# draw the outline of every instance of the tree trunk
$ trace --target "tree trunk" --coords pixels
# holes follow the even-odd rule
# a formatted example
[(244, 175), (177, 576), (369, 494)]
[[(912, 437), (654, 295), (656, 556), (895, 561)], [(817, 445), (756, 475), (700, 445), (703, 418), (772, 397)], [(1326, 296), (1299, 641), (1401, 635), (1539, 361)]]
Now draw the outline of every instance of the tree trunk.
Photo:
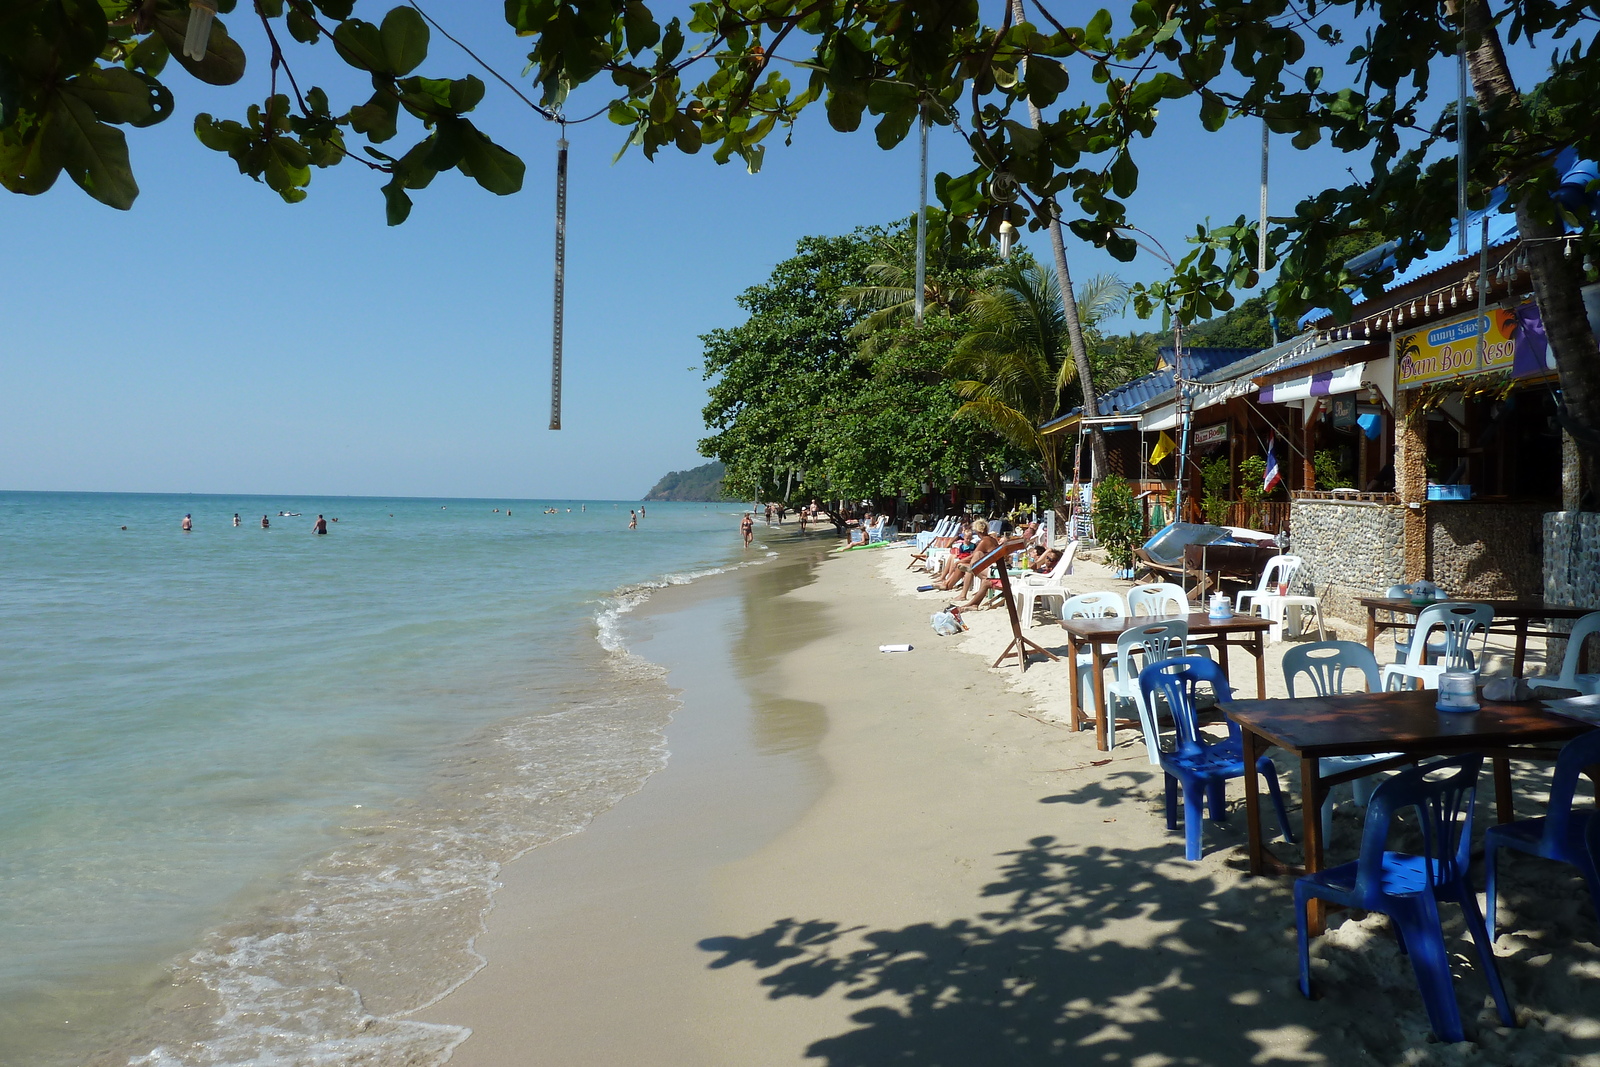
[[(1560, 379), (1563, 407), (1562, 422), (1582, 451), (1592, 458), (1600, 454), (1600, 357), (1581, 297), (1582, 275), (1577, 263), (1565, 255), (1562, 224), (1539, 221), (1526, 198), (1516, 205), (1517, 224), (1533, 283), (1534, 293)], [(1451, 5), (1464, 14), (1469, 40), (1477, 38), (1477, 45), (1468, 49), (1468, 68), (1475, 95), (1486, 113), (1521, 113), (1520, 96), (1508, 68), (1502, 45), (1485, 0), (1461, 0), (1460, 5)], [(1493, 132), (1513, 143), (1523, 136), (1517, 129), (1504, 127)], [(1591, 480), (1590, 491), (1600, 500), (1600, 487)], [(1586, 465), (1600, 477), (1600, 462)]]
[[(1053, 212), (1048, 227), (1063, 305), (1063, 312), (1073, 359), (1083, 396), (1083, 410), (1086, 417), (1098, 416), (1097, 393), (1093, 381), (1080, 318), (1065, 250), (1064, 239), (1058, 215)], [(1091, 430), (1091, 481), (1098, 482), (1104, 475), (1107, 468), (1103, 434), (1099, 428)], [(1030, 99), (1027, 103), (1032, 128), (1038, 130), (1043, 122), (1040, 110)], [(1021, 0), (1011, 0), (1012, 19), (1019, 24), (1025, 20)], [(1025, 62), (1021, 69), (1025, 76)]]

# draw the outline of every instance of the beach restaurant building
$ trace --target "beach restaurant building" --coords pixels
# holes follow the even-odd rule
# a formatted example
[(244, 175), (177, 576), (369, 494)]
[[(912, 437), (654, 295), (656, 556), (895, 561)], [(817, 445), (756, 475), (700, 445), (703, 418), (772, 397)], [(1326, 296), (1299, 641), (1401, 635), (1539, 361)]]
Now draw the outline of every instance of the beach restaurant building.
[[(1254, 512), (1235, 502), (1229, 523), (1273, 532), (1285, 528), (1327, 613), (1347, 618), (1365, 616), (1356, 599), (1381, 593), (1393, 584), (1428, 578), (1458, 597), (1541, 597), (1568, 604), (1600, 599), (1600, 546), (1600, 515), (1580, 515), (1578, 452), (1558, 423), (1559, 388), (1513, 215), (1480, 213), (1469, 218), (1468, 235), (1488, 239), (1464, 256), (1451, 244), (1410, 264), (1377, 296), (1358, 304), (1345, 325), (1323, 311), (1305, 317), (1301, 335), (1262, 351), (1185, 349), (1182, 382), (1175, 380), (1172, 350), (1164, 350), (1163, 368), (1102, 397), (1109, 464), (1150, 500), (1169, 502), (1177, 485), (1176, 450), (1167, 445), (1181, 434), (1181, 402), (1190, 407), (1191, 463), (1185, 497), (1200, 500), (1199, 465), (1215, 454), (1230, 458), (1237, 502), (1241, 461), (1272, 451), (1281, 482)], [(1392, 266), (1393, 246), (1382, 246), (1350, 262), (1354, 271)], [(1600, 336), (1600, 284), (1584, 290), (1591, 324)], [(1081, 411), (1043, 427), (1048, 432), (1079, 432)]]

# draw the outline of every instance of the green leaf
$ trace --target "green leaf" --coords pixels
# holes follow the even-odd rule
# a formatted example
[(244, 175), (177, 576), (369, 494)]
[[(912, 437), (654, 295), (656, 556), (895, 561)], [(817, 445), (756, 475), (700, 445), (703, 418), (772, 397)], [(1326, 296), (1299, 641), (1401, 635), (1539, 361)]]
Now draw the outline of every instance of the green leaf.
[(200, 113), (195, 117), (194, 126), (196, 136), (204, 146), (214, 151), (232, 153), (240, 149), (249, 141), (252, 133), (240, 123), (232, 120), (217, 121), (208, 113)]
[(122, 131), (98, 121), (87, 104), (74, 96), (59, 94), (52, 100), (49, 112), (50, 122), (43, 135), (44, 162), (63, 170), (94, 199), (120, 210), (130, 209), (139, 192), (131, 171), (125, 137)]
[(327, 16), (336, 20), (343, 20), (349, 18), (354, 6), (354, 0), (313, 0), (313, 6)]
[(466, 78), (451, 80), (448, 103), (452, 110), (458, 113), (464, 113), (473, 110), (485, 95), (485, 84), (477, 76), (468, 75)]
[(213, 20), (205, 57), (198, 61), (186, 57), (182, 52), (187, 24), (187, 12), (181, 15), (167, 9), (158, 9), (154, 17), (153, 25), (175, 60), (197, 79), (212, 85), (232, 85), (242, 78), (246, 69), (246, 57), (242, 48), (232, 40), (221, 18)]
[(875, 127), (875, 135), (879, 147), (886, 150), (895, 147), (906, 137), (918, 116), (918, 109), (914, 106), (904, 107), (884, 115)]
[(381, 32), (377, 26), (359, 19), (347, 19), (336, 27), (333, 36), (343, 58), (354, 65), (375, 73), (392, 73), (388, 68), (388, 61)]
[(26, 136), (20, 136), (15, 129), (0, 131), (0, 185), (14, 193), (37, 195), (47, 191), (54, 183), (62, 168), (46, 160), (43, 151), (44, 136), (52, 120), (47, 112), (42, 121), (31, 128)]
[(1109, 49), (1108, 36), (1112, 23), (1111, 13), (1105, 9), (1099, 9), (1090, 20), (1085, 29), (1085, 39), (1087, 44), (1096, 51), (1105, 51)]
[(112, 123), (125, 123), (138, 127), (146, 127), (161, 121), (171, 114), (174, 104), (171, 92), (151, 77), (120, 67), (90, 67), (76, 77), (63, 83), (62, 90), (73, 94), (89, 106), (100, 120)]
[(280, 17), (284, 11), (284, 0), (255, 0), (256, 5), (262, 15), (268, 18)]
[(407, 74), (421, 64), (427, 55), (429, 43), (429, 29), (417, 10), (407, 5), (391, 9), (383, 19), (380, 34), (389, 72), (397, 76)]
[(366, 104), (354, 106), (349, 111), (349, 119), (353, 130), (364, 135), (374, 143), (383, 143), (396, 135), (399, 103), (390, 93), (378, 89)]
[(461, 135), (462, 156), (459, 168), (484, 188), (498, 195), (507, 195), (521, 190), (526, 166), (520, 158), (494, 143), (469, 122), (463, 121)]
[(624, 6), (623, 21), (626, 43), (629, 55), (636, 56), (644, 49), (653, 47), (660, 39), (661, 31), (649, 9), (640, 0), (628, 0)]
[(405, 222), (412, 208), (412, 201), (406, 192), (401, 178), (397, 176), (382, 188), (386, 204), (386, 221), (389, 226), (396, 226)]
[(291, 36), (299, 42), (309, 44), (315, 43), (320, 37), (321, 31), (315, 20), (305, 15), (297, 9), (291, 9), (288, 14), (286, 21)]
[(128, 61), (134, 66), (153, 76), (159, 75), (170, 57), (170, 52), (162, 36), (157, 33), (151, 33), (136, 44), (129, 54)]
[(1113, 192), (1118, 197), (1127, 198), (1135, 192), (1138, 182), (1138, 168), (1127, 151), (1118, 152), (1111, 165), (1110, 172)]

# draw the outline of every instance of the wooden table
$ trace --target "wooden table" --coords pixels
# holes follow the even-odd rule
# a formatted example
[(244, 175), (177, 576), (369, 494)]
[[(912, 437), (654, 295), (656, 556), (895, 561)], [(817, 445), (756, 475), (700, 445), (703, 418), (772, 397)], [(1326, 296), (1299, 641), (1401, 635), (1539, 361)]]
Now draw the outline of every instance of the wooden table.
[[(1563, 742), (1588, 731), (1591, 726), (1544, 711), (1539, 702), (1485, 703), (1474, 713), (1443, 713), (1436, 710), (1437, 691), (1403, 690), (1296, 699), (1225, 701), (1223, 711), (1242, 728), (1244, 766), (1251, 769), (1264, 750), (1275, 746), (1300, 759), (1305, 866), (1296, 868), (1272, 855), (1263, 845), (1257, 774), (1244, 774), (1250, 873), (1310, 873), (1324, 869), (1324, 843), (1321, 837), (1321, 806), (1332, 786), (1390, 768), (1411, 764), (1421, 757), (1477, 751), (1493, 758), (1497, 816), (1502, 823), (1512, 819), (1510, 757), (1551, 759), (1554, 750), (1530, 746)], [(1319, 771), (1321, 757), (1391, 753), (1399, 754), (1393, 759), (1325, 776)], [(1314, 930), (1320, 933), (1325, 912), (1317, 905), (1310, 918)]]
[(1122, 632), (1154, 623), (1182, 620), (1187, 623), (1190, 638), (1211, 636), (1211, 640), (1199, 642), (1217, 648), (1222, 671), (1227, 676), (1227, 650), (1231, 633), (1245, 637), (1233, 647), (1243, 647), (1256, 658), (1257, 697), (1264, 695), (1265, 681), (1263, 635), (1272, 625), (1270, 620), (1249, 616), (1237, 616), (1223, 620), (1211, 619), (1205, 611), (1186, 614), (1067, 619), (1060, 623), (1067, 634), (1068, 658), (1072, 665), (1070, 680), (1071, 720), (1073, 729), (1080, 729), (1085, 720), (1077, 661), (1078, 652), (1087, 644), (1092, 659), (1094, 684), (1094, 717), (1097, 748), (1102, 751), (1108, 750), (1108, 726), (1104, 678), (1105, 659), (1104, 650), (1108, 644), (1114, 648)]
[[(1514, 634), (1516, 638), (1513, 667), (1513, 675), (1522, 677), (1530, 621), (1537, 619), (1578, 619), (1594, 610), (1570, 605), (1554, 605), (1537, 598), (1510, 600), (1471, 600), (1463, 599), (1414, 605), (1409, 598), (1363, 597), (1359, 602), (1369, 610), (1366, 645), (1373, 650), (1380, 631), (1391, 629), (1414, 629), (1413, 621), (1378, 620), (1378, 611), (1385, 610), (1413, 617), (1433, 603), (1467, 602), (1488, 604), (1494, 609), (1495, 619), (1507, 619), (1512, 623), (1510, 628), (1495, 629), (1491, 626), (1489, 632), (1496, 634)], [(1547, 637), (1565, 639), (1566, 634), (1544, 628), (1535, 632)]]

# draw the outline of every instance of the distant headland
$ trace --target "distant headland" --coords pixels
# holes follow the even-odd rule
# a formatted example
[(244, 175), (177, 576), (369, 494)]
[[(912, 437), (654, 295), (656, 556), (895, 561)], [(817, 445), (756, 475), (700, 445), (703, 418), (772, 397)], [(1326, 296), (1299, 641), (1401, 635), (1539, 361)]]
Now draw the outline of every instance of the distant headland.
[(721, 461), (713, 461), (688, 470), (670, 472), (659, 480), (643, 499), (647, 501), (665, 500), (672, 501), (717, 502), (725, 499), (722, 490), (722, 484), (725, 468)]

